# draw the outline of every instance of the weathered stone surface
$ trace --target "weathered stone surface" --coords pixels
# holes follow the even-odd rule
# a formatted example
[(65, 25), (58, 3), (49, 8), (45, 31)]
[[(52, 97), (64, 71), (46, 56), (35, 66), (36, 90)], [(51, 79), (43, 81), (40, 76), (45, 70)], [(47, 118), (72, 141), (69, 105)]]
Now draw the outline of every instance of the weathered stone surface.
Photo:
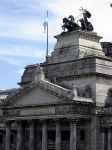
[[(112, 128), (112, 60), (104, 56), (99, 40), (102, 38), (93, 32), (77, 31), (75, 32), (67, 33), (56, 36), (57, 42), (53, 51), (50, 58), (48, 56), (48, 62), (41, 64), (30, 65), (26, 67), (20, 84), (21, 88), (13, 90), (14, 91), (8, 93), (5, 98), (0, 91), (1, 96), (0, 103), (1, 108), (0, 113), (1, 121), (0, 129), (4, 130), (5, 128), (3, 120), (11, 120), (12, 126), (7, 126), (5, 136), (6, 134), (6, 141), (7, 145), (5, 149), (10, 150), (10, 145), (11, 127), (16, 134), (17, 139), (15, 149), (20, 150), (24, 147), (24, 149), (35, 149), (34, 144), (34, 137), (36, 140), (36, 149), (40, 149), (44, 150), (49, 149), (54, 149), (59, 150), (63, 149), (90, 150), (111, 150), (111, 138), (112, 134), (110, 128)], [(35, 124), (30, 124), (30, 128), (28, 123), (31, 119), (35, 121)], [(27, 135), (29, 135), (29, 141), (26, 141), (23, 139), (27, 139)], [(47, 74), (47, 80), (46, 80), (43, 73)], [(72, 121), (77, 120), (77, 127), (75, 122)], [(66, 136), (68, 138), (66, 142), (65, 141)], [(82, 135), (80, 130), (83, 130)], [(43, 70), (39, 67), (43, 67)], [(14, 123), (18, 121), (18, 124)]]
[(57, 44), (56, 42), (54, 49), (54, 53), (53, 51), (51, 57), (48, 62), (51, 63), (57, 63), (65, 61), (65, 60), (68, 61), (80, 58), (91, 55), (96, 55), (96, 56), (100, 55), (103, 56), (102, 48), (99, 42), (99, 40), (102, 38), (95, 33), (93, 32), (78, 31), (74, 31), (76, 32), (72, 32), (61, 34), (54, 37), (57, 39)]

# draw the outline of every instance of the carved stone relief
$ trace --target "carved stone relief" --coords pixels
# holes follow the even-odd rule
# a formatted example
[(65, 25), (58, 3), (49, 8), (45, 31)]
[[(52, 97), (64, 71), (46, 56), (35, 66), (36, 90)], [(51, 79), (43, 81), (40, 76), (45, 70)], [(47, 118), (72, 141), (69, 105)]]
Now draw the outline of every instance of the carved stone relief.
[(112, 98), (112, 88), (111, 86), (108, 90), (108, 96)]
[(86, 85), (85, 87), (78, 87), (77, 90), (78, 92), (78, 96), (81, 97), (91, 99), (93, 98), (93, 93), (92, 89), (90, 85)]

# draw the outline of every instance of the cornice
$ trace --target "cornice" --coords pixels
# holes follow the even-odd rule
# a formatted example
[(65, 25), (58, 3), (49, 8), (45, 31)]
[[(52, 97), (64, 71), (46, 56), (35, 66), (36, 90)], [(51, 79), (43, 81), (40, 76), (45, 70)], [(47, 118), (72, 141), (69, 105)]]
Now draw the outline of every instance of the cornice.
[[(51, 66), (54, 65), (66, 63), (74, 62), (88, 59), (101, 59), (106, 60), (112, 62), (112, 58), (110, 58), (106, 56), (101, 56), (91, 55), (93, 56), (89, 56), (78, 59), (68, 60), (70, 61), (65, 61), (57, 63), (58, 62), (54, 63), (48, 63), (47, 65)], [(41, 67), (46, 66), (46, 62), (42, 63), (40, 63), (40, 65)]]
[(92, 77), (101, 78), (101, 77), (107, 79), (112, 79), (112, 75), (108, 75), (99, 73), (86, 73), (88, 74), (75, 75), (69, 76), (57, 77), (56, 79), (58, 82), (64, 80), (68, 81), (69, 79), (69, 81), (72, 80), (76, 79), (89, 78), (91, 77), (92, 79)]
[(38, 104), (30, 105), (26, 105), (12, 106), (8, 105), (10, 106), (0, 107), (4, 110), (9, 109), (7, 110), (14, 109), (29, 108), (34, 108), (45, 107), (49, 107), (64, 106), (69, 106), (67, 105), (71, 106), (75, 106), (73, 105), (78, 106), (89, 106), (94, 107), (95, 106), (94, 103), (89, 102), (85, 101), (80, 101), (66, 100), (67, 101), (63, 100), (65, 101), (61, 101), (48, 104), (49, 103)]

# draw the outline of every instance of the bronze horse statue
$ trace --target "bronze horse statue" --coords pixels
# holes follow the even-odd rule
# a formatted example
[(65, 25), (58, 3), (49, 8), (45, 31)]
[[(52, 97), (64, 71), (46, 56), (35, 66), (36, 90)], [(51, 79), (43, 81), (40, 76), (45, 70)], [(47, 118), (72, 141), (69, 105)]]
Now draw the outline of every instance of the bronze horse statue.
[(63, 18), (63, 23), (64, 23), (62, 27), (62, 29), (65, 31), (66, 28), (68, 32), (75, 31), (75, 30), (79, 30), (80, 28), (80, 27), (74, 20), (74, 18), (71, 14), (68, 18), (64, 17), (66, 18)]

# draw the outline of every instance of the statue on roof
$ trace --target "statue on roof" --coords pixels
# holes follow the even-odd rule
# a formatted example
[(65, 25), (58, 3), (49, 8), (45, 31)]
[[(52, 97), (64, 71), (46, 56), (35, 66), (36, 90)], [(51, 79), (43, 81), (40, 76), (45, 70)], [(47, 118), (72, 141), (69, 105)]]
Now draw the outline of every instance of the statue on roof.
[[(64, 18), (63, 19), (63, 24), (62, 28), (64, 31), (65, 33), (65, 31), (70, 32), (77, 30), (80, 30), (93, 31), (93, 24), (92, 26), (91, 22), (87, 21), (89, 20), (87, 19), (91, 17), (91, 13), (85, 9), (83, 9), (82, 6), (80, 10), (82, 11), (83, 18), (80, 19), (76, 22), (74, 16), (70, 15), (67, 19), (66, 17)], [(81, 27), (77, 22), (80, 21), (81, 25)]]
[(68, 32), (75, 31), (75, 30), (79, 30), (80, 29), (80, 25), (79, 27), (78, 23), (75, 22), (75, 18), (71, 15), (67, 18), (65, 18), (67, 17), (63, 18), (63, 23), (64, 23), (62, 27), (62, 29), (65, 31), (66, 28)]
[(92, 26), (91, 22), (87, 21), (89, 20), (87, 19), (91, 17), (91, 13), (85, 9), (83, 9), (82, 6), (80, 10), (84, 13), (81, 14), (83, 14), (83, 18), (79, 19), (79, 20), (81, 23), (81, 28), (82, 30), (93, 31), (93, 24)]

